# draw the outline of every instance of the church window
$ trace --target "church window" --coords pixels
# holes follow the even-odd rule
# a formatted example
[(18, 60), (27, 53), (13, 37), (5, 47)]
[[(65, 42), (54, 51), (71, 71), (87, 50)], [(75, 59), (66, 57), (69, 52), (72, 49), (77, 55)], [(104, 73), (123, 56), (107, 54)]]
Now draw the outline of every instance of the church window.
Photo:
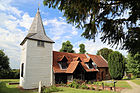
[(22, 63), (21, 68), (21, 77), (23, 77), (24, 71), (24, 63)]
[(44, 47), (44, 42), (42, 41), (38, 41), (37, 44), (39, 47)]

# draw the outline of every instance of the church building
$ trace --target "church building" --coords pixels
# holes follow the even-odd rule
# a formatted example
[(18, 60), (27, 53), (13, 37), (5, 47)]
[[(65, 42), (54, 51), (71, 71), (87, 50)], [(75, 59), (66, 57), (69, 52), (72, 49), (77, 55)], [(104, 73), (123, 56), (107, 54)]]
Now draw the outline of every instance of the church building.
[(40, 81), (42, 82), (42, 86), (49, 86), (53, 84), (66, 83), (71, 82), (74, 80), (72, 79), (77, 79), (85, 81), (85, 80), (90, 81), (103, 80), (110, 79), (110, 77), (108, 69), (108, 62), (101, 56), (97, 55), (85, 54), (69, 53), (53, 51), (53, 43), (56, 43), (52, 40), (46, 35), (42, 20), (40, 15), (39, 8), (32, 23), (27, 35), (21, 43), (20, 45), (22, 46), (21, 60), (20, 67), (20, 86), (25, 89), (31, 89), (38, 88), (39, 83)]

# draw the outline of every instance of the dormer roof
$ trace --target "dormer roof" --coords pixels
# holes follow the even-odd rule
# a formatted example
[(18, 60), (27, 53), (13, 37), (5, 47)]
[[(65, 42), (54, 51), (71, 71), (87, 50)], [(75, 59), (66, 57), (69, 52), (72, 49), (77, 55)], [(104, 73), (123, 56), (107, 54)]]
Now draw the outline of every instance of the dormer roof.
[(27, 39), (38, 40), (51, 43), (54, 43), (54, 41), (49, 38), (46, 34), (44, 28), (41, 16), (40, 15), (39, 9), (38, 9), (33, 21), (27, 35), (21, 43), (20, 45), (23, 45)]
[[(93, 69), (89, 69), (86, 64), (89, 62), (93, 62), (95, 63), (97, 67), (108, 67), (108, 65), (106, 61), (101, 57), (97, 55), (93, 55), (89, 54), (88, 53), (89, 57), (88, 59), (87, 56), (85, 54), (81, 54), (71, 53), (61, 52), (53, 51), (53, 69), (54, 73), (73, 73), (77, 67), (78, 64), (82, 64), (81, 65), (84, 69), (86, 72), (92, 72), (96, 71), (95, 72), (99, 70), (93, 65)], [(58, 63), (59, 61), (64, 59), (66, 57), (68, 65), (68, 68), (64, 70), (61, 69)], [(79, 59), (79, 57), (81, 61), (80, 63), (78, 59)]]

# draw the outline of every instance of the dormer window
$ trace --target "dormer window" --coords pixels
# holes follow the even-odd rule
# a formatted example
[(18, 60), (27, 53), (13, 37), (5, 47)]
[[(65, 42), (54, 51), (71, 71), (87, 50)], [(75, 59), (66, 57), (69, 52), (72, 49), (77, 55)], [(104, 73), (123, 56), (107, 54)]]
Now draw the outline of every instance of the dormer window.
[(77, 61), (82, 62), (80, 58), (81, 57), (77, 57), (72, 59), (74, 60), (72, 61)]
[(80, 58), (78, 58), (77, 61), (82, 62)]
[(93, 66), (91, 62), (90, 62), (86, 63), (86, 64), (89, 69), (93, 69)]
[(44, 47), (44, 42), (42, 41), (37, 41), (37, 46), (40, 47)]
[(67, 69), (68, 65), (67, 62), (68, 61), (66, 57), (64, 55), (59, 61), (59, 63), (58, 63), (61, 69)]
[(61, 69), (67, 69), (67, 62), (59, 62), (59, 65)]
[(93, 63), (92, 59), (91, 58), (89, 59), (85, 59), (86, 62), (85, 63), (88, 68), (89, 69), (93, 69), (94, 67), (92, 63)]
[(95, 68), (96, 70), (97, 68), (97, 66), (93, 61), (92, 64)]

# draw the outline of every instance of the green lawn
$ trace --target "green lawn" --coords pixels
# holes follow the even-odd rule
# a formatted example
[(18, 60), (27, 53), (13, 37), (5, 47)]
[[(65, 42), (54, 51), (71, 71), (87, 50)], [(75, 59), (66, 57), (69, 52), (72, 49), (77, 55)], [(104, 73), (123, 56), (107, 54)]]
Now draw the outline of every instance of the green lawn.
[(35, 90), (21, 90), (17, 88), (19, 86), (17, 85), (8, 85), (9, 82), (19, 82), (19, 80), (17, 79), (0, 79), (0, 93), (37, 93), (37, 91)]
[[(17, 79), (0, 79), (0, 93), (37, 93), (37, 90), (21, 90), (17, 88), (19, 86), (17, 85), (8, 85), (9, 82), (19, 82), (19, 80)], [(79, 89), (64, 87), (58, 87), (64, 91), (56, 92), (57, 93), (115, 93), (117, 92), (105, 91), (99, 91), (89, 90)]]
[[(131, 86), (124, 80), (114, 80), (118, 82), (114, 84), (116, 85), (114, 86), (118, 87), (127, 88), (131, 88)], [(115, 85), (112, 83), (105, 83), (104, 81), (105, 86), (108, 85), (106, 86), (111, 86), (111, 87)], [(101, 81), (97, 82), (101, 85), (102, 82)]]
[(140, 85), (140, 78), (136, 78), (138, 79), (130, 80), (133, 82), (139, 85)]
[(131, 86), (124, 80), (118, 80), (116, 84), (116, 87), (120, 87), (127, 88), (131, 88)]
[(56, 92), (57, 93), (115, 93), (117, 92), (107, 91), (98, 91), (92, 90), (78, 89), (66, 87), (58, 87), (64, 91)]

